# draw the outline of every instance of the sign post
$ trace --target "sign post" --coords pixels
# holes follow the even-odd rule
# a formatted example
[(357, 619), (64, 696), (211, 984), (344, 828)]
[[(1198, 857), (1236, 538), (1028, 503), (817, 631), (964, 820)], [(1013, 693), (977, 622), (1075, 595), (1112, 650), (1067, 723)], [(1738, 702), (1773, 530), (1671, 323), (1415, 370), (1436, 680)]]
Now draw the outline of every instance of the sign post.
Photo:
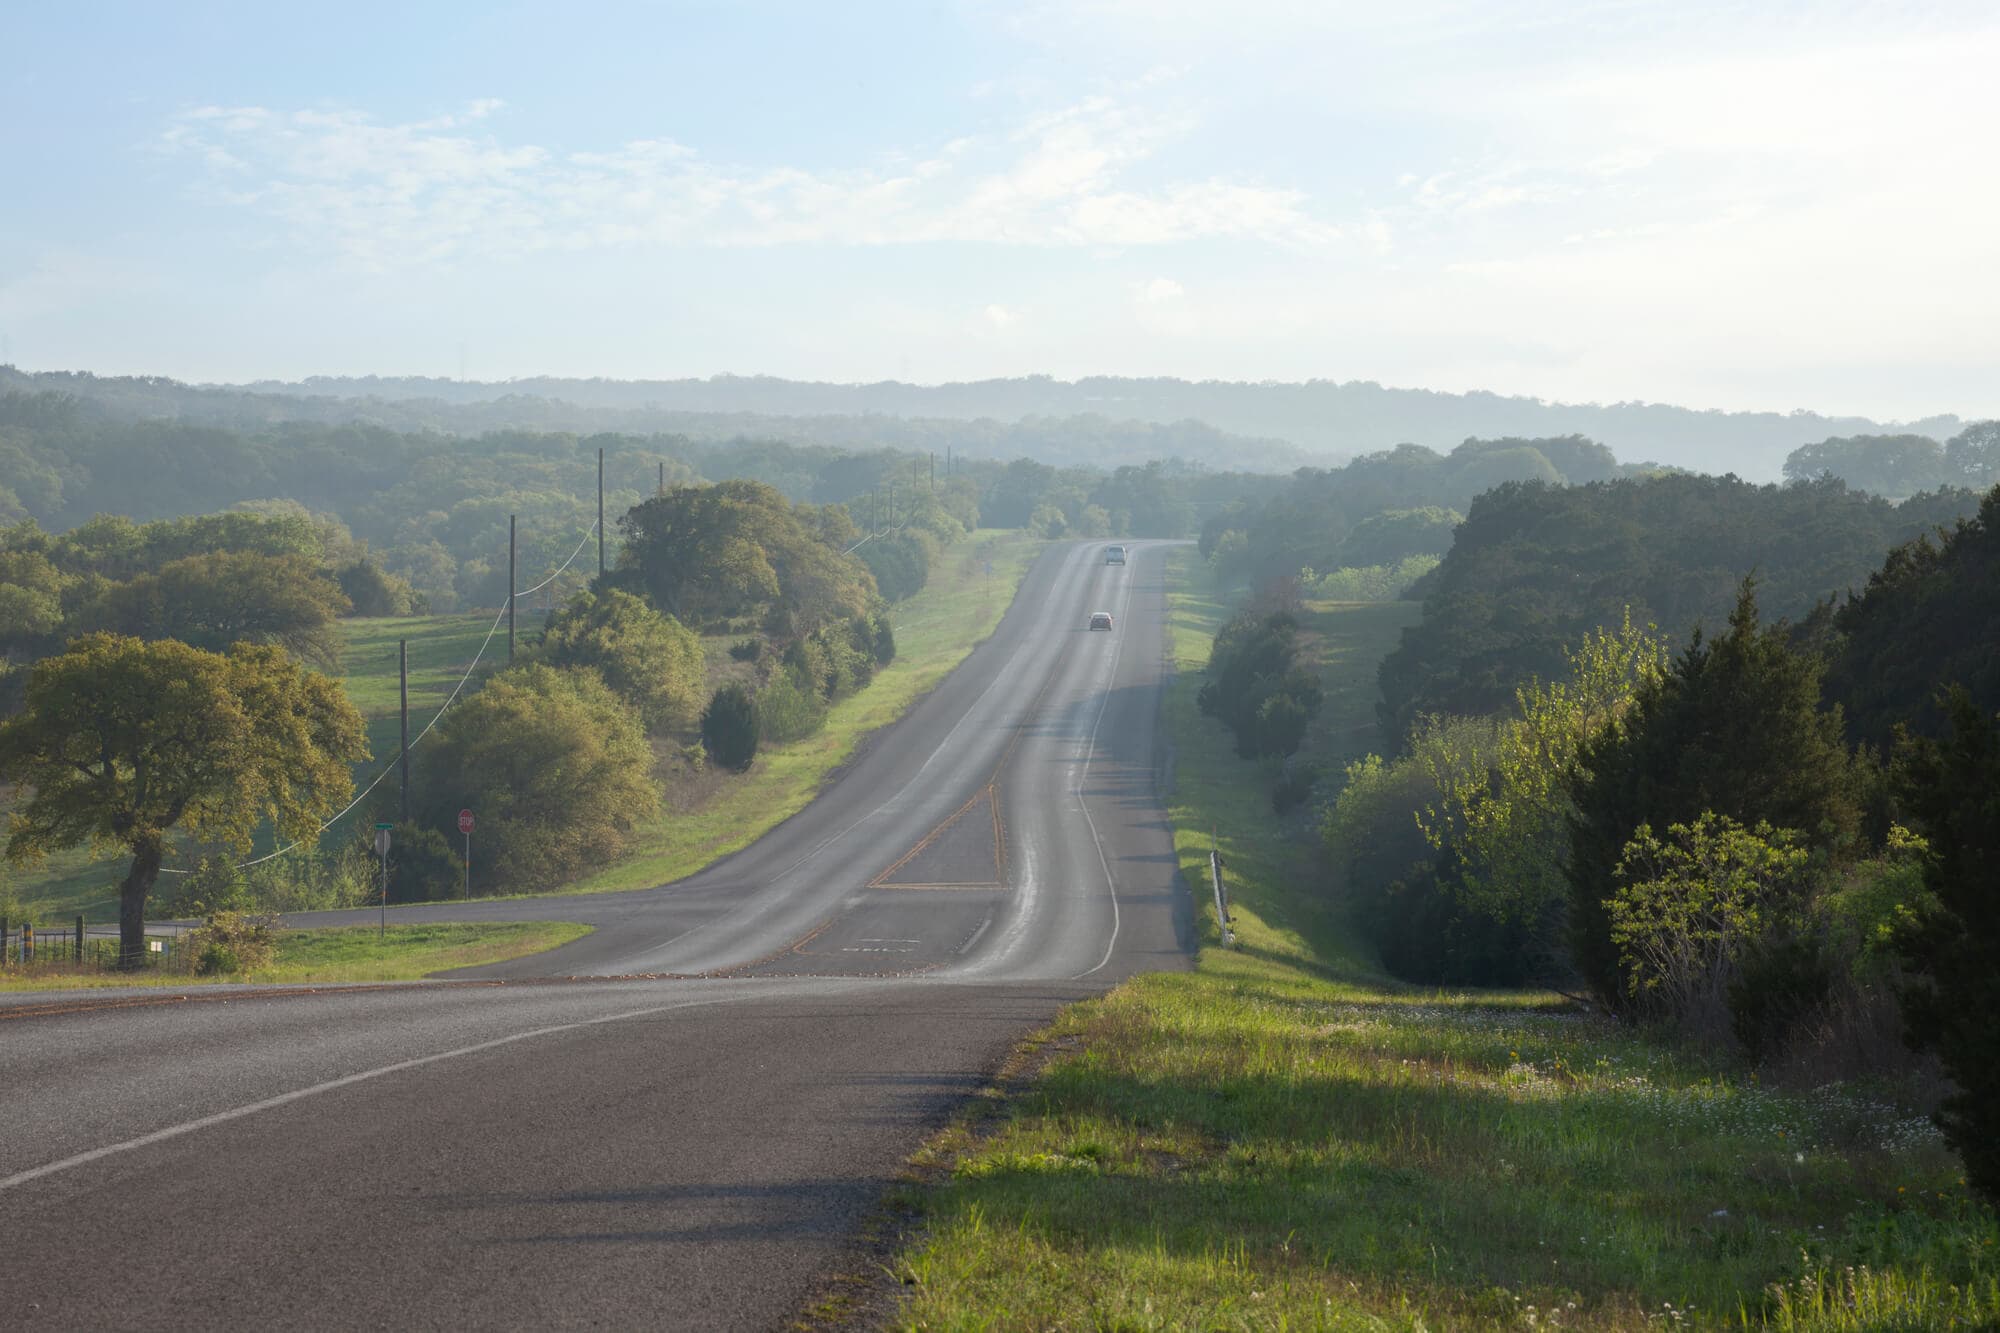
[(381, 859), (381, 883), (379, 938), (386, 938), (386, 900), (388, 884), (388, 869), (387, 858), (391, 843), (391, 832), (393, 825), (389, 823), (376, 823), (375, 847)]
[(464, 859), (463, 863), (464, 879), (463, 897), (469, 902), (470, 837), (474, 827), (474, 815), (470, 809), (462, 809), (458, 816), (458, 828), (464, 836)]

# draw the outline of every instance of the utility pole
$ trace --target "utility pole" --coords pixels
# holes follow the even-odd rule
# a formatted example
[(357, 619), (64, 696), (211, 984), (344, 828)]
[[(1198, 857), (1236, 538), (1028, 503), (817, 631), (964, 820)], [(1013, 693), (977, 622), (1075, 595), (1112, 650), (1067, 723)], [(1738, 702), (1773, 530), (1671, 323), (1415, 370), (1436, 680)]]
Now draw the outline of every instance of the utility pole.
[(508, 559), (509, 579), (509, 590), (507, 602), (508, 642), (508, 659), (511, 664), (514, 658), (515, 636), (516, 539), (516, 516), (510, 514)]
[(658, 482), (656, 494), (660, 496), (664, 496), (665, 485), (664, 484), (664, 462), (663, 460), (658, 463)]
[(605, 572), (604, 492), (604, 449), (600, 447), (598, 451), (597, 502), (598, 573), (601, 580)]
[(400, 819), (406, 825), (410, 820), (409, 767), (409, 724), (407, 674), (407, 639), (399, 639), (399, 684), (401, 745), (399, 766), (401, 791), (400, 806)]

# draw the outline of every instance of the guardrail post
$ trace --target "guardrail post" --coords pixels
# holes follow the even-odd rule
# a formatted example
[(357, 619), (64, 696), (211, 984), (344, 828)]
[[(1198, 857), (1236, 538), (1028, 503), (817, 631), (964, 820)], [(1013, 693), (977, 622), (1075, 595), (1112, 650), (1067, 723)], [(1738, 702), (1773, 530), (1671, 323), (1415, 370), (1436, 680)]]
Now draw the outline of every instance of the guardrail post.
[(1234, 935), (1231, 929), (1226, 886), (1222, 874), (1219, 850), (1212, 850), (1210, 857), (1211, 877), (1215, 904), (1222, 941), (1225, 947), (1234, 945)]

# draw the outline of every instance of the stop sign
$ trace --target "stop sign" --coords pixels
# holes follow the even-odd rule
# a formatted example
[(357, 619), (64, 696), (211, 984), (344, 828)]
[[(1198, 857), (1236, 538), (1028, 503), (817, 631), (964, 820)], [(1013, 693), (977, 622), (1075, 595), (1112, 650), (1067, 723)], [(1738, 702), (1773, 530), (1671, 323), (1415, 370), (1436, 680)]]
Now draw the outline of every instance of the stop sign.
[(468, 809), (459, 811), (458, 820), (458, 826), (460, 833), (469, 834), (474, 830), (474, 813)]

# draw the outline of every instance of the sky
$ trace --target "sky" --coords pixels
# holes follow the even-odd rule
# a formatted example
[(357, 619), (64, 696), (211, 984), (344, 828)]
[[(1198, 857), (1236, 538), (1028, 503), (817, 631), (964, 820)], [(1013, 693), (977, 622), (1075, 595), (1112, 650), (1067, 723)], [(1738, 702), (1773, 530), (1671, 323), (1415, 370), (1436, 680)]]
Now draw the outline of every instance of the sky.
[(1319, 378), (1594, 402), (1641, 400), (1730, 409), (1816, 410), (1891, 419), (2000, 413), (2000, 4), (1977, 2), (1302, 0), (711, 4), (96, 4), (16, 6), (0, 40), (0, 362), (226, 383), (325, 374), (666, 378), (731, 373), (848, 381), (1124, 374), (1263, 381)]

